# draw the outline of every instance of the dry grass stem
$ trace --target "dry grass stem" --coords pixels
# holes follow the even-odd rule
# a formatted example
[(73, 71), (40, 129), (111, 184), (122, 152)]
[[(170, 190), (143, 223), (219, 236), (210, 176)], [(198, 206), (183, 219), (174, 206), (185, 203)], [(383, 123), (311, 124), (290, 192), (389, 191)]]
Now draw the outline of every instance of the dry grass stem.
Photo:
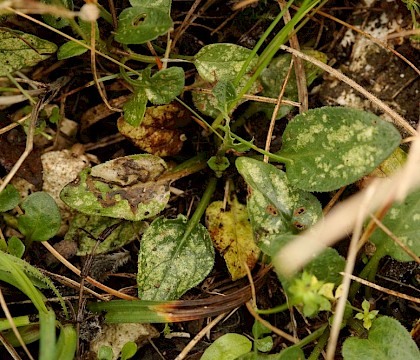
[(349, 278), (362, 284), (375, 289), (384, 293), (400, 298), (417, 303), (420, 303), (420, 298), (413, 297), (402, 293), (391, 290), (381, 286), (375, 284), (366, 280), (350, 274), (344, 272), (340, 272), (340, 274), (344, 276), (348, 276)]
[(387, 105), (375, 96), (366, 90), (360, 85), (340, 72), (316, 59), (303, 53), (284, 45), (281, 45), (280, 48), (295, 55), (300, 57), (305, 60), (310, 62), (319, 67), (323, 70), (329, 73), (348, 85), (363, 95), (379, 108), (381, 109), (390, 116), (394, 124), (400, 128), (404, 129), (407, 132), (412, 135), (416, 135), (416, 132), (406, 120)]

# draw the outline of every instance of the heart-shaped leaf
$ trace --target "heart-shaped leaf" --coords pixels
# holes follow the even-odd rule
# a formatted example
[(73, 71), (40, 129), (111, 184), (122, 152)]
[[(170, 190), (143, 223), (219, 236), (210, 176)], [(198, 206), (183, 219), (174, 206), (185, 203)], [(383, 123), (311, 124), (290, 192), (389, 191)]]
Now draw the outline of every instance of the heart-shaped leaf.
[(148, 99), (154, 104), (165, 104), (170, 102), (176, 98), (182, 91), (184, 86), (185, 80), (184, 70), (179, 67), (171, 67), (166, 69), (161, 70), (153, 75), (148, 82), (147, 86), (145, 88), (145, 92)]
[(373, 114), (360, 110), (343, 107), (324, 107), (311, 110), (297, 116), (288, 124), (283, 135), (283, 147), (277, 154), (291, 160), (285, 164), (287, 177), (294, 186), (307, 191), (330, 191), (352, 183), (369, 173), (388, 157), (399, 144), (402, 138), (394, 126)]
[(209, 235), (206, 228), (198, 223), (189, 233), (187, 218), (181, 215), (174, 219), (165, 219), (159, 218), (153, 221), (142, 237), (139, 254), (137, 279), (139, 291), (139, 297), (143, 300), (172, 300), (177, 299), (188, 290), (203, 281), (214, 265), (214, 249)]
[(61, 218), (59, 209), (55, 201), (48, 193), (42, 192), (35, 192), (27, 197), (22, 203), (21, 207), (25, 212), (25, 214), (18, 217), (18, 227), (20, 232), (25, 235), (29, 241), (45, 241), (53, 237), (59, 230), (61, 222)]
[(123, 10), (120, 14), (118, 20), (118, 28), (115, 36), (115, 40), (123, 44), (142, 44), (155, 39), (159, 36), (167, 33), (172, 26), (172, 20), (166, 9), (161, 9), (153, 7), (150, 7), (142, 5), (128, 8)]
[(159, 179), (167, 169), (166, 163), (159, 157), (147, 154), (132, 155), (115, 159), (82, 171), (77, 179), (64, 187), (60, 194), (60, 198), (69, 206), (83, 213), (90, 215), (99, 215), (136, 221), (154, 216), (163, 210), (169, 200), (169, 179)]
[[(420, 256), (420, 191), (415, 191), (408, 196), (402, 203), (394, 205), (381, 222), (388, 228), (409, 248), (417, 255)], [(392, 239), (380, 229), (376, 229), (370, 239), (378, 248), (384, 248), (386, 254), (399, 261), (412, 261), (413, 259)]]
[(342, 353), (345, 360), (358, 360), (362, 359), (377, 360), (393, 360), (397, 359), (412, 360), (416, 360), (420, 359), (420, 351), (408, 332), (398, 321), (392, 318), (383, 316), (374, 320), (372, 326), (369, 331), (367, 339), (351, 338), (346, 339), (343, 345)]

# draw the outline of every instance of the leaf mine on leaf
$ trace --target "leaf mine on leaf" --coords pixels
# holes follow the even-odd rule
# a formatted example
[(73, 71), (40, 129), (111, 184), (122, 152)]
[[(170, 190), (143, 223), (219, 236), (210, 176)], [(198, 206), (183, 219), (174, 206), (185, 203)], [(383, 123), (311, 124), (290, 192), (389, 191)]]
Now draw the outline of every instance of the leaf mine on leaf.
[(99, 215), (136, 221), (157, 215), (165, 206), (169, 200), (169, 184), (170, 180), (166, 179), (161, 181), (159, 179), (167, 169), (166, 163), (159, 157), (147, 154), (132, 155), (115, 159), (82, 171), (78, 178), (64, 187), (60, 194), (61, 199), (69, 206), (83, 213), (90, 215)]

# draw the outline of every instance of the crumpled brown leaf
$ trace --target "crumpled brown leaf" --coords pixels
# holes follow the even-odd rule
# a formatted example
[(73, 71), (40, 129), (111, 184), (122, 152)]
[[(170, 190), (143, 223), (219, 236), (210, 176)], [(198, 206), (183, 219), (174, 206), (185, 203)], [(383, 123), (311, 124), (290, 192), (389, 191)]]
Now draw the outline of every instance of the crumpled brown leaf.
[(140, 126), (134, 127), (127, 123), (122, 116), (119, 118), (117, 123), (120, 133), (131, 141), (131, 142), (142, 150), (157, 156), (173, 156), (179, 153), (186, 138), (184, 133), (180, 128), (191, 120), (191, 114), (187, 109), (176, 103), (164, 105), (148, 107), (143, 120)]

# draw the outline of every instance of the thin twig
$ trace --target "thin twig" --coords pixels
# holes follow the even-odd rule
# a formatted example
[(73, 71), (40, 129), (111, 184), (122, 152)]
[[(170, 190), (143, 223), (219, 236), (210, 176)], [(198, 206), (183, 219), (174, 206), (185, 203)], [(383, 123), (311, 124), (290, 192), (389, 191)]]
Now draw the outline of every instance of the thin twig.
[(420, 298), (413, 297), (399, 292), (394, 291), (389, 289), (375, 284), (366, 280), (345, 272), (340, 272), (340, 274), (344, 276), (348, 276), (349, 278), (358, 282), (364, 285), (368, 286), (377, 290), (396, 297), (400, 298), (417, 303), (420, 303)]
[(225, 317), (227, 313), (223, 313), (218, 316), (205, 327), (187, 344), (182, 351), (175, 359), (176, 360), (181, 360), (185, 358), (188, 354), (194, 347), (206, 334), (211, 329)]

